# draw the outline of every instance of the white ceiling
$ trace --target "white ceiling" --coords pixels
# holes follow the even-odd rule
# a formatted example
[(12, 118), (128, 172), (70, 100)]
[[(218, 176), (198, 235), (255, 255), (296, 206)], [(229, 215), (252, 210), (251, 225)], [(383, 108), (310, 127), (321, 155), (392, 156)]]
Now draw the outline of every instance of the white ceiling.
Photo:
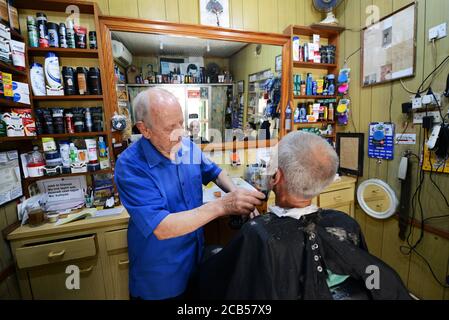
[[(247, 45), (247, 43), (213, 40), (209, 40), (192, 37), (167, 35), (161, 35), (141, 33), (121, 32), (114, 31), (112, 34), (112, 39), (122, 42), (132, 54), (138, 56), (149, 55), (180, 56), (203, 57), (217, 57), (228, 58)], [(163, 44), (163, 50), (159, 49), (162, 42)], [(207, 50), (208, 43), (210, 48), (209, 53)]]

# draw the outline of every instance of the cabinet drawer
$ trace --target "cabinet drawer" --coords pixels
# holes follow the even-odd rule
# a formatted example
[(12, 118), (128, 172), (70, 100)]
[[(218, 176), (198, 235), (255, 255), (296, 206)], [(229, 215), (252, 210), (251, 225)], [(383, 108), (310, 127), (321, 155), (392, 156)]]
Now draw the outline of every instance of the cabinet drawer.
[(18, 268), (28, 268), (48, 264), (82, 258), (96, 256), (95, 236), (93, 235), (88, 237), (76, 239), (29, 246), (16, 249), (16, 256)]
[(120, 249), (124, 249), (128, 247), (127, 244), (127, 229), (123, 229), (121, 230), (106, 232), (105, 237), (106, 241), (106, 245), (107, 251), (111, 251)]
[(347, 188), (349, 189), (344, 189), (327, 193), (324, 193), (320, 195), (320, 207), (325, 208), (332, 208), (340, 205), (346, 203), (350, 202), (354, 200), (354, 189), (352, 188)]

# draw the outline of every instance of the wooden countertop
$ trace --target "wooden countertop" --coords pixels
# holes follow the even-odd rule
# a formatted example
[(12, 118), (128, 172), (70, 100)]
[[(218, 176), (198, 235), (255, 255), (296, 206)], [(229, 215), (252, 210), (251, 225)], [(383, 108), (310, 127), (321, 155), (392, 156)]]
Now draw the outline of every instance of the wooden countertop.
[(336, 181), (334, 182), (323, 191), (322, 193), (324, 193), (336, 190), (343, 189), (347, 187), (352, 187), (352, 184), (355, 184), (357, 181), (357, 179), (352, 177), (345, 176), (341, 176), (339, 181)]
[(32, 237), (53, 235), (54, 234), (83, 230), (93, 229), (97, 228), (123, 224), (128, 224), (129, 216), (125, 208), (121, 214), (112, 216), (84, 219), (57, 226), (53, 223), (48, 223), (35, 227), (31, 227), (27, 224), (21, 226), (9, 234), (6, 238), (10, 241)]

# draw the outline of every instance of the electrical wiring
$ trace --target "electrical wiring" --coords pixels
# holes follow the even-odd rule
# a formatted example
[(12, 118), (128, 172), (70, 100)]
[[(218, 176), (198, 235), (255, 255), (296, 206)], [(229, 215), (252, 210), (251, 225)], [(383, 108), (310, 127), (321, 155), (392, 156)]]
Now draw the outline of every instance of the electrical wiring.
[[(421, 90), (429, 78), (434, 75), (434, 73), (438, 71), (448, 60), (449, 62), (449, 56), (447, 56), (431, 73), (427, 76), (418, 88), (417, 92), (416, 93), (417, 95), (421, 93), (425, 92), (429, 89), (425, 90), (421, 91)], [(429, 88), (431, 85), (430, 83)]]

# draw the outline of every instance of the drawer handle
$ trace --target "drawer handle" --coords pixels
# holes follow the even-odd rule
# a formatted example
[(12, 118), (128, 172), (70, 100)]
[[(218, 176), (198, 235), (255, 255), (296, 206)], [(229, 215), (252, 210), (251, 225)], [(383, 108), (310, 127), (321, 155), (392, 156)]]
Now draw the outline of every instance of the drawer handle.
[(122, 260), (118, 262), (118, 265), (128, 265), (129, 264), (129, 260)]
[(63, 256), (65, 253), (65, 249), (62, 250), (58, 252), (54, 252), (52, 251), (48, 254), (48, 258), (52, 258), (59, 257)]
[(378, 208), (382, 208), (384, 206), (381, 204), (375, 206)]
[(374, 190), (372, 192), (373, 194), (377, 194), (381, 191), (378, 189)]
[(86, 273), (92, 271), (93, 267), (93, 265), (91, 265), (91, 266), (85, 269), (80, 269), (80, 273)]
[(343, 197), (341, 196), (336, 196), (338, 197), (334, 197), (335, 202), (336, 201), (340, 201), (343, 200)]

